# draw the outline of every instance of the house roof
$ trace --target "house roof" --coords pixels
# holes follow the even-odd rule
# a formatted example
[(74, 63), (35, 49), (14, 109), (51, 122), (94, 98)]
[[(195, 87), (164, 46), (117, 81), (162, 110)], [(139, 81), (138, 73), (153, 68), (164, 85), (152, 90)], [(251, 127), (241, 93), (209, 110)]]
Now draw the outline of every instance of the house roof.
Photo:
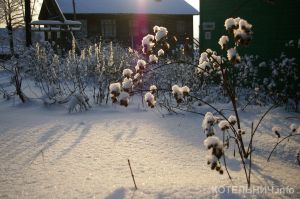
[[(76, 13), (81, 14), (126, 14), (156, 14), (191, 15), (195, 15), (199, 12), (189, 4), (183, 0), (75, 0)], [(67, 14), (69, 13), (73, 13), (73, 7), (72, 0), (56, 0), (59, 6), (63, 13)]]

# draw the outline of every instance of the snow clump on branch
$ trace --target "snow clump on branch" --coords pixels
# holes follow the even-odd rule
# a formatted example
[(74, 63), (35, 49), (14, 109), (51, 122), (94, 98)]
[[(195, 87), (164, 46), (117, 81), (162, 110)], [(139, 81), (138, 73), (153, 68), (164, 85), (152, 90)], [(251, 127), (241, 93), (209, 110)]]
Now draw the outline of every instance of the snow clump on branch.
[(221, 167), (219, 159), (224, 155), (223, 144), (218, 137), (214, 136), (210, 136), (205, 139), (204, 142), (205, 147), (208, 149), (207, 159), (207, 163), (210, 165), (212, 170), (215, 170), (221, 174), (223, 174), (223, 171)]
[(112, 83), (112, 85), (111, 83), (109, 87), (110, 93), (111, 98), (113, 102), (113, 103), (117, 102), (117, 98), (120, 94), (121, 90), (121, 84), (119, 83)]
[(143, 70), (144, 70), (146, 66), (146, 62), (145, 61), (140, 59), (140, 60), (137, 61), (137, 65), (135, 67), (136, 72), (139, 73), (143, 72)]
[(207, 112), (205, 115), (205, 116), (202, 122), (202, 128), (207, 137), (212, 136), (216, 133), (214, 133), (213, 125), (218, 122), (218, 119), (215, 117), (214, 116), (211, 112)]
[(157, 63), (158, 61), (158, 57), (157, 59), (156, 55), (152, 54), (150, 55), (149, 56), (149, 62), (152, 63)]
[(227, 50), (227, 56), (228, 60), (234, 63), (239, 63), (241, 59), (241, 58), (237, 52), (235, 48), (231, 48)]
[(154, 40), (154, 35), (151, 35), (150, 34), (146, 35), (145, 37), (143, 37), (142, 41), (142, 45), (143, 49), (142, 50), (144, 54), (146, 54), (152, 51), (152, 49), (155, 45)]
[(155, 97), (151, 92), (147, 92), (144, 97), (144, 98), (147, 103), (149, 107), (154, 108), (155, 104), (156, 106), (156, 101)]
[(172, 91), (173, 95), (175, 98), (177, 102), (178, 103), (184, 102), (183, 101), (183, 99), (186, 95), (187, 97), (190, 91), (189, 87), (185, 86), (184, 87), (180, 87), (177, 85), (173, 85), (172, 87)]
[(219, 127), (222, 131), (226, 130), (230, 128), (230, 125), (228, 121), (227, 120), (224, 120), (220, 121), (218, 125)]
[(221, 36), (218, 43), (221, 47), (221, 49), (226, 49), (226, 46), (229, 41), (229, 37), (227, 36), (223, 36), (225, 35)]
[(154, 29), (154, 33), (157, 35), (155, 35), (155, 39), (157, 42), (161, 40), (163, 38), (167, 36), (168, 32), (167, 28), (164, 27), (154, 26), (153, 31)]
[(133, 73), (134, 72), (130, 69), (124, 69), (122, 75), (124, 76), (122, 77), (130, 78)]
[(129, 96), (128, 92), (126, 92), (122, 91), (119, 96), (120, 101), (120, 105), (123, 106), (127, 107), (129, 103)]
[(164, 54), (164, 50), (162, 49), (161, 48), (158, 52), (158, 56), (163, 56)]

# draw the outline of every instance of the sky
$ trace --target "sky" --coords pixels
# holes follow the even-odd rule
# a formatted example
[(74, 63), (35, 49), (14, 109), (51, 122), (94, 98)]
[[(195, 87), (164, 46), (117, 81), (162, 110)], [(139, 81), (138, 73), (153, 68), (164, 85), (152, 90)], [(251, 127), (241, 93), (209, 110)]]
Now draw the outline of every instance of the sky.
[[(198, 38), (199, 32), (199, 15), (195, 15), (194, 18), (194, 37), (197, 38)], [(184, 0), (187, 2), (191, 5), (196, 9), (199, 10), (199, 4), (200, 0)], [(37, 0), (38, 4), (37, 2), (37, 12), (40, 8), (42, 0)], [(1, 29), (3, 27), (4, 29), (5, 25), (4, 24), (0, 24)]]

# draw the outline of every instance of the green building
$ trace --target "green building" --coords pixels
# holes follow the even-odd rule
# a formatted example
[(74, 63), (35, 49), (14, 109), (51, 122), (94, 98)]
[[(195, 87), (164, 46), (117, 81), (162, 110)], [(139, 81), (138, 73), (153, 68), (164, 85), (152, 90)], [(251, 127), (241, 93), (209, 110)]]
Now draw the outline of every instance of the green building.
[[(218, 40), (222, 35), (226, 33), (224, 26), (225, 19), (232, 17), (240, 17), (246, 20), (253, 25), (253, 40), (248, 47), (241, 50), (240, 55), (245, 53), (249, 54), (258, 55), (262, 58), (266, 59), (278, 57), (280, 56), (281, 52), (286, 52), (287, 56), (292, 56), (298, 59), (298, 63), (300, 56), (300, 0), (200, 0), (200, 48), (201, 52), (208, 48), (215, 50), (219, 50)], [(289, 47), (285, 45), (292, 40), (294, 40)]]

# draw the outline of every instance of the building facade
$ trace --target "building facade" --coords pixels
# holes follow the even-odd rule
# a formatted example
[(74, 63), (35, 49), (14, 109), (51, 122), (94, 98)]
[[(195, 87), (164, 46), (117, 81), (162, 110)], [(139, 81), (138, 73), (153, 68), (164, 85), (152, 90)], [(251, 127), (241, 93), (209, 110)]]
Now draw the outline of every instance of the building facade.
[[(41, 11), (40, 10), (39, 20), (75, 20), (81, 22), (81, 35), (88, 38), (95, 37), (101, 37), (106, 40), (114, 40), (136, 48), (141, 44), (142, 37), (149, 33), (153, 33), (153, 26), (156, 25), (163, 26), (167, 28), (171, 36), (176, 36), (178, 40), (184, 42), (185, 38), (193, 38), (193, 15), (199, 12), (183, 0), (108, 0), (86, 0), (82, 1), (76, 0), (44, 0)], [(65, 40), (64, 36), (60, 33), (56, 32), (52, 32), (45, 35), (46, 39), (50, 41)]]
[[(298, 21), (300, 18), (300, 0), (227, 0), (201, 0), (200, 5), (200, 11), (201, 15), (200, 24), (200, 44), (201, 52), (208, 48), (215, 49), (215, 50), (220, 49), (218, 42), (219, 38), (225, 33), (224, 20), (230, 17), (240, 17), (245, 19), (253, 25), (253, 40), (249, 46), (245, 48), (241, 48), (241, 54), (245, 53), (250, 54), (258, 55), (266, 59), (278, 57), (280, 56), (281, 52), (286, 52), (291, 56), (300, 57), (299, 50), (297, 48), (300, 37), (300, 24)], [(294, 48), (286, 45), (293, 39)]]

